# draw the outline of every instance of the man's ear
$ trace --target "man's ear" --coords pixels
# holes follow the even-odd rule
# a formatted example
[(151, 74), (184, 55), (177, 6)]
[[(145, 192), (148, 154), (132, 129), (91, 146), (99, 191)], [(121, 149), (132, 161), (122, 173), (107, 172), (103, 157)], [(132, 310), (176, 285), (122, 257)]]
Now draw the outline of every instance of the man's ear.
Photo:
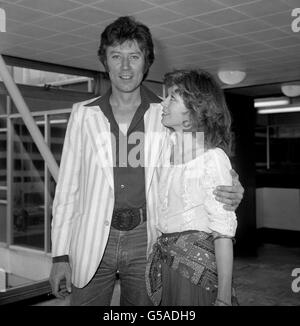
[(109, 73), (109, 69), (107, 64), (107, 60), (105, 60), (103, 64), (103, 65), (105, 69), (106, 73)]

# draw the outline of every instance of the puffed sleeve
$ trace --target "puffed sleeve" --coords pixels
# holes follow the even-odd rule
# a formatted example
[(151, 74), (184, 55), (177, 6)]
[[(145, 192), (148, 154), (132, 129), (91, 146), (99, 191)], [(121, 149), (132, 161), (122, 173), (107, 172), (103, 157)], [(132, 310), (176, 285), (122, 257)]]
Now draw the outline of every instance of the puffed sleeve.
[(231, 168), (231, 164), (229, 159), (225, 152), (221, 149), (217, 148), (208, 151), (207, 155), (205, 155), (204, 166), (204, 175), (200, 181), (205, 190), (206, 194), (204, 202), (204, 207), (208, 215), (209, 224), (208, 226), (210, 230), (219, 234), (231, 237), (234, 237), (236, 231), (237, 225), (236, 215), (235, 212), (225, 210), (222, 203), (217, 201), (213, 192), (218, 185), (232, 185), (232, 178), (230, 172)]

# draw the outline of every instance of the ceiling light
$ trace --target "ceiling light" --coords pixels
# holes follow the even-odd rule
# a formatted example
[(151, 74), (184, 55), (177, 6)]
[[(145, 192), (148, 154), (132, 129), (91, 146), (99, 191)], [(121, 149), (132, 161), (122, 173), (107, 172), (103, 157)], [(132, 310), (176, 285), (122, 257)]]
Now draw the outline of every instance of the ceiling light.
[(221, 70), (219, 71), (218, 72), (218, 76), (221, 81), (226, 84), (231, 85), (237, 84), (244, 80), (245, 76), (246, 78), (246, 74), (244, 71), (236, 70)]
[(281, 97), (277, 97), (279, 98), (273, 98), (255, 99), (254, 102), (254, 107), (258, 108), (263, 107), (270, 107), (286, 105), (290, 104), (290, 102), (289, 98)]
[(289, 97), (295, 97), (300, 96), (300, 82), (296, 83), (292, 83), (294, 84), (288, 83), (290, 84), (284, 84), (281, 86), (281, 90), (283, 94)]
[(268, 108), (258, 109), (258, 113), (261, 114), (269, 114), (282, 113), (299, 112), (300, 112), (300, 107), (299, 105), (297, 106), (280, 107), (276, 108)]

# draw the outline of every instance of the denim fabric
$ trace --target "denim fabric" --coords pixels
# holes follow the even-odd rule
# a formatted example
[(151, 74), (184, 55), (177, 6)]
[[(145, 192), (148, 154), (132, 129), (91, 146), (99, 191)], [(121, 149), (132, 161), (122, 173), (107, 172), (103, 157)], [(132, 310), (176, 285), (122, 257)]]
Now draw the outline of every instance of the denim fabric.
[(72, 287), (71, 301), (71, 305), (109, 306), (112, 297), (116, 279), (116, 273), (119, 272), (121, 294), (120, 301), (120, 306), (147, 306), (152, 304), (147, 294), (145, 280), (146, 255), (147, 241), (147, 223), (145, 222), (132, 230), (128, 231), (121, 231), (111, 228), (107, 245), (101, 262), (92, 280), (83, 289)]

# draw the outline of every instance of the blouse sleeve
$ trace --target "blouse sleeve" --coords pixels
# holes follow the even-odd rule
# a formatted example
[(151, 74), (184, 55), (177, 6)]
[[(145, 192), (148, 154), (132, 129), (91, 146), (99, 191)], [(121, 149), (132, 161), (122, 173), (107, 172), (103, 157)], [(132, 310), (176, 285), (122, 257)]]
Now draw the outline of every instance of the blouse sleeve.
[(232, 185), (232, 178), (230, 173), (231, 167), (230, 160), (223, 150), (217, 148), (217, 149), (210, 150), (204, 162), (204, 176), (200, 181), (206, 190), (206, 194), (204, 202), (204, 207), (208, 214), (209, 225), (208, 226), (211, 231), (230, 237), (234, 237), (237, 226), (236, 216), (235, 212), (225, 210), (222, 203), (217, 201), (213, 192), (218, 185)]

